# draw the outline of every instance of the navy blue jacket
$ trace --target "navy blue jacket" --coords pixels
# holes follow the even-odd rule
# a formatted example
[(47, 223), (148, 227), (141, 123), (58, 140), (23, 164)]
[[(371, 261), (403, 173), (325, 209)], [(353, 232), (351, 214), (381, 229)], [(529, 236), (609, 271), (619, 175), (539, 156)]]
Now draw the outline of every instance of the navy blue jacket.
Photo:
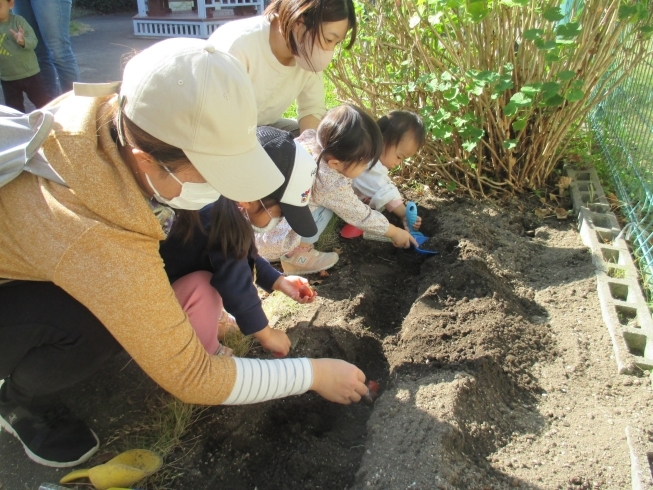
[[(254, 270), (256, 270), (256, 284), (266, 291), (272, 293), (272, 286), (282, 274), (272, 267), (269, 262), (257, 254), (251, 253), (246, 259), (238, 260), (226, 256), (220, 249), (207, 252), (208, 236), (196, 229), (192, 238), (186, 243), (178, 236), (169, 236), (160, 246), (160, 253), (165, 265), (165, 269), (171, 283), (190, 273), (202, 270), (212, 272), (211, 284), (221, 295), (225, 309), (234, 316), (242, 332), (247, 335), (258, 332), (268, 325), (268, 320), (263, 310), (254, 281)], [(203, 225), (208, 231), (211, 221), (212, 204), (200, 210), (200, 217)]]

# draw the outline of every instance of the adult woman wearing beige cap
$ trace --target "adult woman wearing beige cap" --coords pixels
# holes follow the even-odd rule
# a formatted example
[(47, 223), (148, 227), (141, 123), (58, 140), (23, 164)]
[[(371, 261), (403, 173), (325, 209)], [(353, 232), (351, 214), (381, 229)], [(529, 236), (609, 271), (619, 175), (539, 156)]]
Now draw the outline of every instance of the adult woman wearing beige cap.
[[(119, 96), (90, 97), (68, 94), (54, 101), (50, 111), (10, 120), (12, 130), (26, 122), (30, 140), (15, 150), (0, 153), (0, 278), (11, 280), (0, 287), (0, 425), (19, 439), (31, 460), (50, 466), (67, 467), (87, 460), (100, 445), (93, 431), (61, 405), (54, 406), (49, 396), (89, 376), (114, 353), (124, 348), (159, 385), (185, 402), (205, 404), (250, 403), (314, 390), (328, 399), (344, 403), (358, 400), (366, 391), (363, 372), (344, 361), (296, 359), (268, 361), (210, 356), (206, 353), (174, 295), (157, 251), (174, 219), (173, 209), (198, 209), (224, 195), (234, 200), (253, 201), (279, 188), (284, 179), (256, 140), (256, 110), (251, 85), (239, 62), (200, 40), (175, 39), (161, 42), (138, 54), (127, 64)], [(27, 154), (28, 166), (37, 161), (51, 169), (48, 179), (27, 172), (7, 174), (15, 162), (1, 160)]]
[[(344, 42), (350, 29), (351, 33), (345, 45), (346, 50), (355, 42), (357, 26), (353, 0), (272, 0), (264, 15), (230, 22), (217, 29), (209, 39), (215, 46), (233, 55), (243, 64), (253, 84), (258, 110), (258, 125), (267, 125), (294, 132), (295, 136), (307, 129), (315, 129), (326, 112), (324, 87), (322, 71), (327, 68), (339, 43)], [(297, 104), (298, 121), (280, 118), (295, 100)]]

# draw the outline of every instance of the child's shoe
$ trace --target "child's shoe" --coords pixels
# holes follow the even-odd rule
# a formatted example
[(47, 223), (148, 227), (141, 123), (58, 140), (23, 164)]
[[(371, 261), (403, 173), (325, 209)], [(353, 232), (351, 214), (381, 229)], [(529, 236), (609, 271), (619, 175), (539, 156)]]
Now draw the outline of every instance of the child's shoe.
[(338, 254), (333, 252), (329, 253), (324, 252), (320, 252), (314, 249), (296, 252), (290, 258), (286, 255), (282, 256), (280, 260), (283, 270), (286, 275), (298, 275), (316, 273), (320, 271), (328, 269), (332, 267), (337, 263), (339, 258)]

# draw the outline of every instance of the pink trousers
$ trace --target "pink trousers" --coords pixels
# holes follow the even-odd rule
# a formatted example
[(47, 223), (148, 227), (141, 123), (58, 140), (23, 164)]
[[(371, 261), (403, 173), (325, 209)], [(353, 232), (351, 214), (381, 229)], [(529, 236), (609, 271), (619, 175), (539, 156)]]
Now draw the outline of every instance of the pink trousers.
[(191, 324), (202, 344), (209, 354), (215, 354), (220, 346), (218, 339), (218, 325), (223, 312), (223, 302), (221, 296), (210, 283), (211, 273), (204, 271), (199, 271), (187, 275), (179, 279), (171, 285), (180, 304), (188, 316)]

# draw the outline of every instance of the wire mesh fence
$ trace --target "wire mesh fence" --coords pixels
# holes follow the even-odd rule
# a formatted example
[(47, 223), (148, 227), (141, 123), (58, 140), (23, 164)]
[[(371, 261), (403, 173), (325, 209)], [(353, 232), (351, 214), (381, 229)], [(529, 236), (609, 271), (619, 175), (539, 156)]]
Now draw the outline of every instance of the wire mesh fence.
[[(627, 226), (635, 257), (638, 261), (649, 300), (653, 295), (653, 55), (642, 60), (634, 70), (589, 116), (589, 122), (603, 153), (604, 157), (613, 179), (618, 199), (623, 203), (622, 212), (629, 222)], [(650, 40), (647, 52), (653, 52), (653, 40)]]

